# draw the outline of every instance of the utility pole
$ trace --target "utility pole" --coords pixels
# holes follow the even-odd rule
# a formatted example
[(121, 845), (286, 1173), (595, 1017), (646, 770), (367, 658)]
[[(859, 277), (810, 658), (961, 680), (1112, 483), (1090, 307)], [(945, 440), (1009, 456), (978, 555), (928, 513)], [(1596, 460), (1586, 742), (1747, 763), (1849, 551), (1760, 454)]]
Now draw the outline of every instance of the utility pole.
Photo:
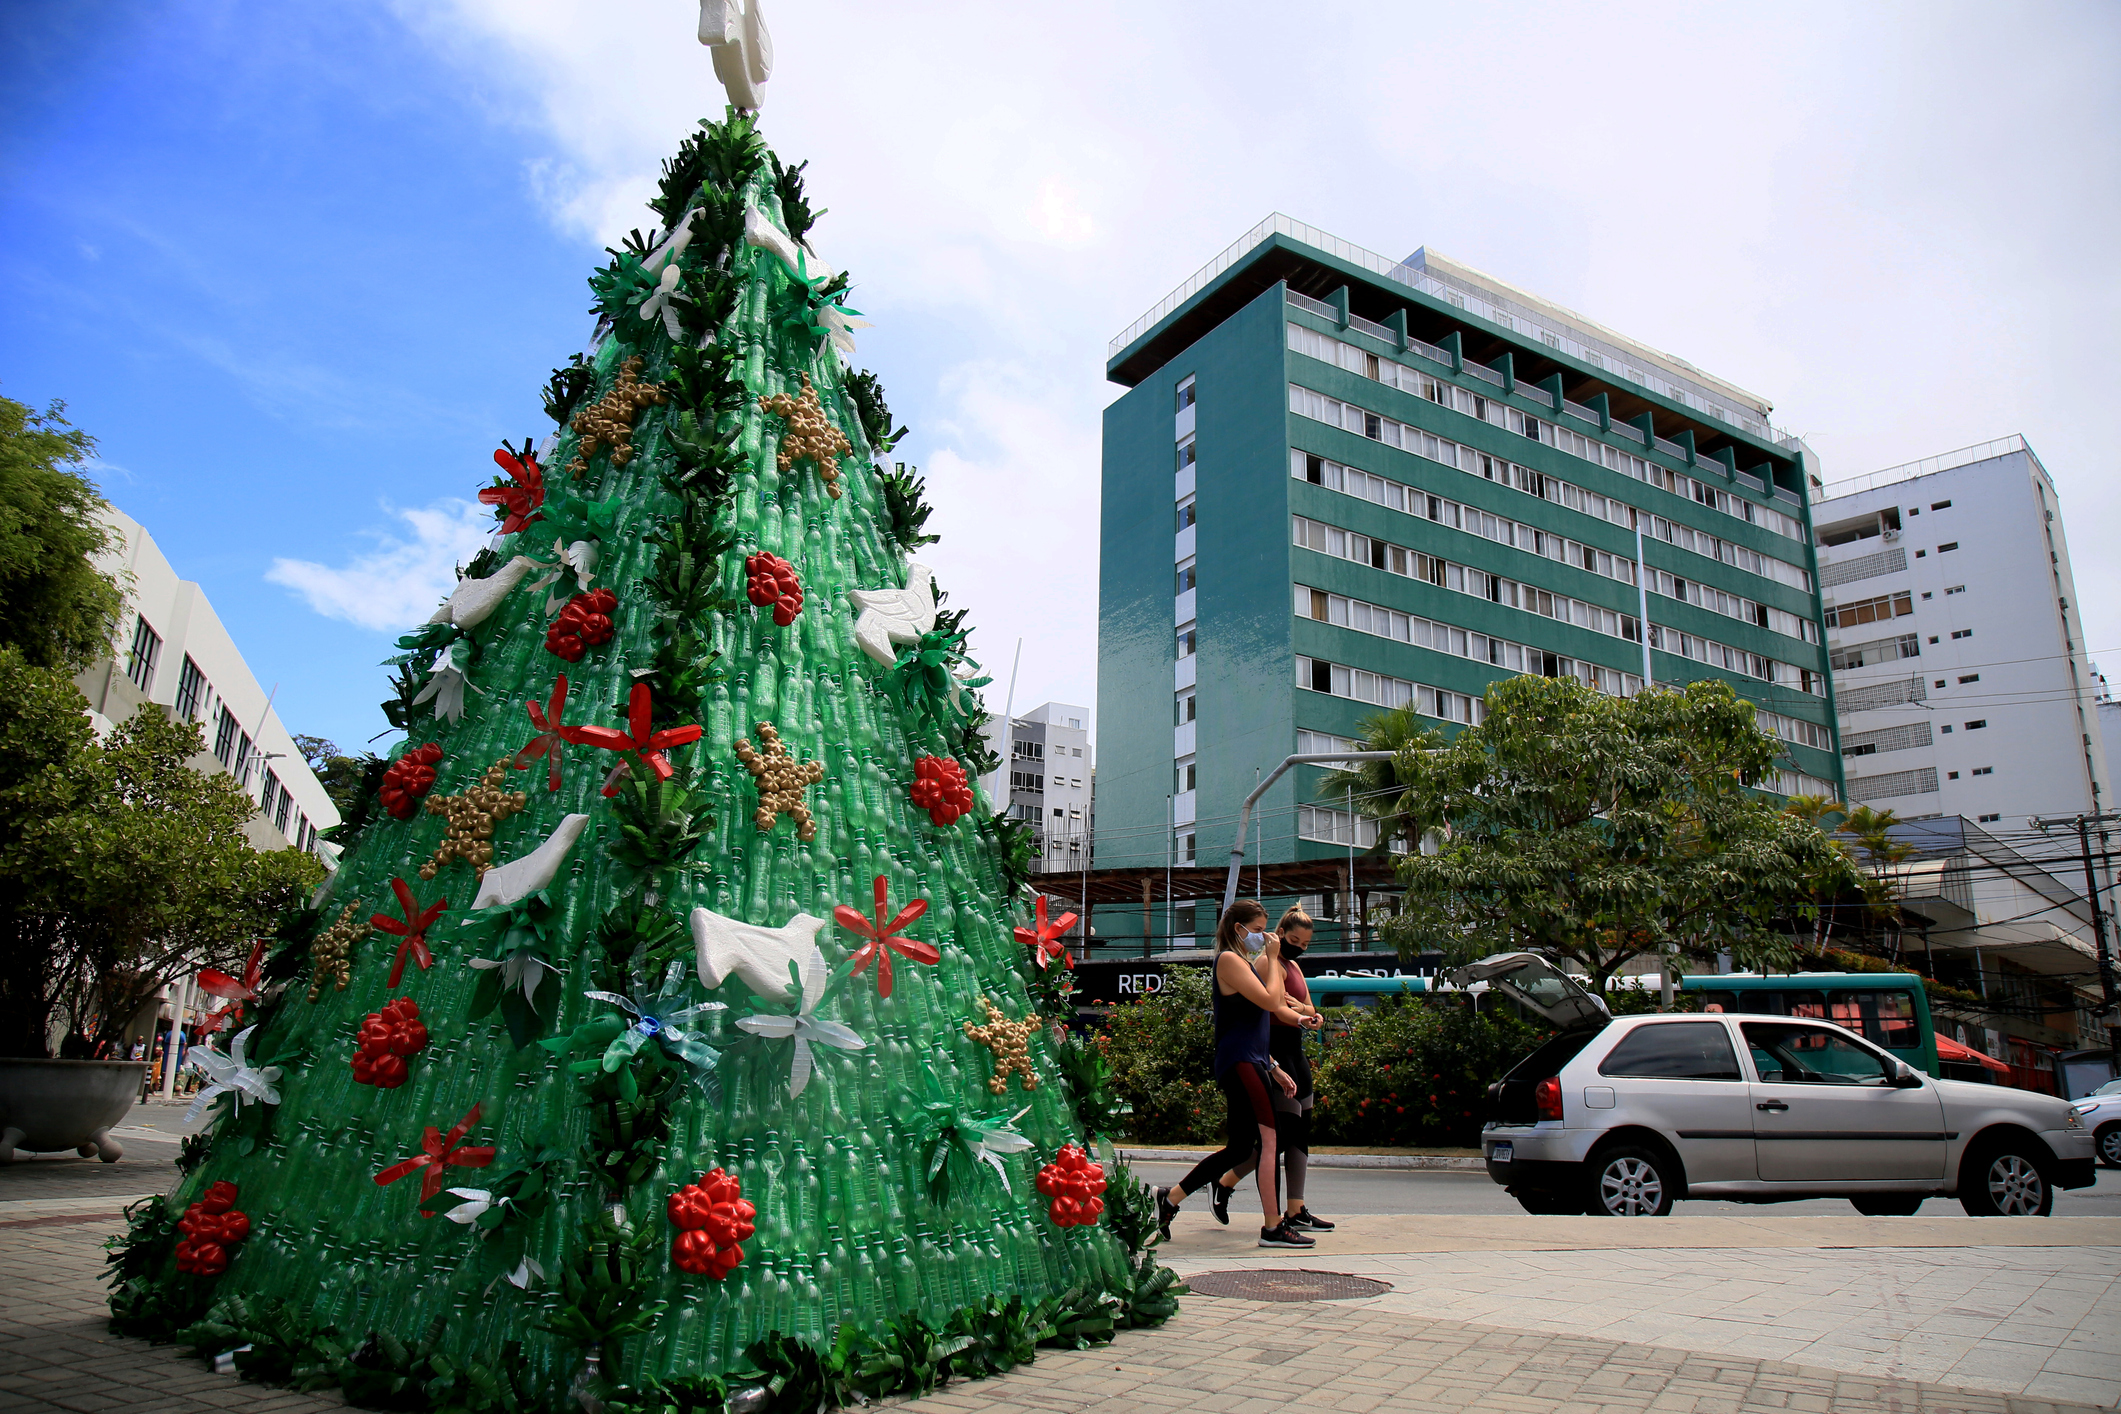
[(2078, 832), (2094, 933), (2098, 968), (2104, 1009), (2101, 1019), (2108, 1031), (2109, 1047), (2119, 1069), (2121, 1064), (2121, 1026), (2117, 1026), (2117, 984), (2090, 837), (2093, 826), (2121, 820), (2121, 815), (2113, 811), (2078, 815), (2068, 820), (2034, 817), (2028, 822), (2044, 833), (2053, 825), (2067, 824)]

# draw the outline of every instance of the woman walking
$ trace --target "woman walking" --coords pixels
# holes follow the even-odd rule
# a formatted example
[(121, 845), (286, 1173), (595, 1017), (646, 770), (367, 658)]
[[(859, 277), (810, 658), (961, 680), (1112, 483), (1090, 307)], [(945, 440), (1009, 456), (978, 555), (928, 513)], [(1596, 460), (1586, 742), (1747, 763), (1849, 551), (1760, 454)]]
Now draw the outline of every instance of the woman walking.
[[(1279, 1118), (1277, 1140), (1284, 1171), (1284, 1223), (1291, 1228), (1330, 1232), (1336, 1225), (1311, 1213), (1305, 1201), (1310, 1123), (1315, 1094), (1304, 1044), (1304, 1031), (1322, 1026), (1323, 1018), (1313, 1004), (1298, 962), (1314, 934), (1314, 921), (1298, 906), (1286, 910), (1276, 930), (1287, 1001), (1271, 1015), (1269, 1055), (1296, 1084), (1295, 1094), (1277, 1094), (1272, 1098)], [(1228, 1203), (1238, 1184), (1256, 1167), (1256, 1157), (1225, 1174), (1211, 1190), (1211, 1205), (1218, 1222), (1227, 1224)]]
[(1265, 931), (1266, 911), (1256, 900), (1239, 900), (1225, 912), (1217, 930), (1213, 991), (1215, 1034), (1214, 1079), (1229, 1103), (1225, 1147), (1197, 1164), (1178, 1185), (1156, 1191), (1159, 1230), (1166, 1236), (1184, 1198), (1259, 1151), (1257, 1178), (1263, 1215), (1259, 1246), (1308, 1248), (1316, 1241), (1285, 1222), (1277, 1193), (1277, 1115), (1269, 1087), (1293, 1096), (1297, 1085), (1272, 1059), (1268, 1046), (1269, 1017), (1287, 1001), (1276, 935)]

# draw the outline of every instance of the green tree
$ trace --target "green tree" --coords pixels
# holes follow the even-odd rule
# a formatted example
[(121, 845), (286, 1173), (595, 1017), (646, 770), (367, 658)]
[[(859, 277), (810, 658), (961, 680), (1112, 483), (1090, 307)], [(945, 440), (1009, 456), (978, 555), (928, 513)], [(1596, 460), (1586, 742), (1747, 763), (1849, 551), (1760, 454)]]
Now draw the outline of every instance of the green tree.
[(42, 414), (17, 401), (0, 396), (0, 645), (15, 646), (28, 663), (77, 673), (108, 651), (123, 602), (115, 579), (97, 568), (92, 557), (108, 545), (112, 534), (95, 514), (107, 506), (92, 483), (76, 469), (96, 448), (92, 438), (63, 418), (64, 403), (54, 401)]
[(1225, 1107), (1211, 1077), (1214, 1047), (1211, 968), (1175, 965), (1165, 970), (1160, 991), (1112, 1010), (1097, 1041), (1111, 1070), (1111, 1091), (1132, 1106), (1131, 1137), (1139, 1142), (1215, 1142), (1219, 1136)]
[(1394, 769), (1407, 786), (1406, 816), (1417, 831), (1439, 833), (1435, 854), (1411, 854), (1399, 867), (1407, 891), (1404, 911), (1383, 930), (1404, 955), (1434, 947), (1459, 958), (1512, 949), (1536, 949), (1563, 957), (1601, 984), (1635, 959), (1662, 955), (1705, 960), (1723, 951), (1747, 963), (1777, 962), (1787, 954), (1790, 916), (1811, 911), (1815, 897), (1857, 884), (1849, 859), (1815, 826), (1787, 813), (1755, 790), (1783, 749), (1725, 683), (1705, 681), (1616, 700), (1569, 680), (1524, 676), (1491, 687), (1484, 722), (1464, 730), (1441, 752), (1402, 751)]
[(322, 879), (322, 865), (300, 850), (255, 851), (242, 831), (256, 807), (231, 778), (186, 767), (204, 747), (198, 727), (153, 710), (137, 712), (99, 744), (88, 725), (85, 700), (61, 670), (30, 665), (13, 648), (0, 648), (0, 1054), (43, 1056), (55, 1020), (100, 1040), (117, 1038), (138, 1010), (175, 977), (208, 964), (239, 973), (252, 941)]
[[(1399, 757), (1389, 761), (1352, 762), (1349, 768), (1330, 771), (1320, 781), (1316, 797), (1323, 803), (1346, 802), (1352, 792), (1356, 811), (1379, 821), (1378, 838), (1369, 853), (1384, 853), (1396, 839), (1411, 846), (1419, 834), (1409, 812), (1411, 779), (1401, 774)], [(1368, 751), (1417, 752), (1441, 747), (1445, 739), (1440, 731), (1426, 726), (1412, 705), (1369, 716), (1361, 722), (1358, 749)]]
[(1477, 1010), (1458, 997), (1428, 1001), (1385, 996), (1371, 1009), (1342, 1008), (1341, 1013), (1355, 1012), (1351, 1026), (1323, 1038), (1322, 1054), (1314, 1063), (1321, 1138), (1338, 1143), (1385, 1146), (1471, 1146), (1478, 1145), (1487, 1088), (1552, 1030), (1528, 1024), (1506, 1005), (1488, 1004)]
[(308, 735), (295, 735), (292, 739), (338, 811), (343, 821), (351, 819), (367, 778), (378, 758), (372, 753), (346, 754), (330, 739)]

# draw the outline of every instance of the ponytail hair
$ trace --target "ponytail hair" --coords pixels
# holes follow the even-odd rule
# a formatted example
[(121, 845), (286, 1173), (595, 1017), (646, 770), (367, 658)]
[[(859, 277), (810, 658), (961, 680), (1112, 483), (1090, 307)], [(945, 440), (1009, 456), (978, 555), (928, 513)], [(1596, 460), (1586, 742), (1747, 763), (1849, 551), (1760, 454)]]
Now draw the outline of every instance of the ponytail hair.
[(1224, 951), (1238, 949), (1238, 936), (1244, 925), (1256, 919), (1263, 923), (1267, 913), (1262, 903), (1252, 899), (1239, 899), (1224, 911), (1216, 932), (1216, 949), (1218, 956)]

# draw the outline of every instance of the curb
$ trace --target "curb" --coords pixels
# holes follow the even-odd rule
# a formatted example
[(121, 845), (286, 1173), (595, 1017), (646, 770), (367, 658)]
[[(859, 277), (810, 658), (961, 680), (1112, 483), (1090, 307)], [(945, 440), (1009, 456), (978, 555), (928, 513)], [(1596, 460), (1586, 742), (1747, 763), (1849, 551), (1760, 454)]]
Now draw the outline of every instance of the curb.
[[(1309, 1167), (1396, 1170), (1440, 1170), (1486, 1172), (1485, 1160), (1477, 1157), (1438, 1155), (1313, 1154), (1309, 1157)], [(1122, 1148), (1117, 1152), (1128, 1162), (1155, 1162), (1196, 1163), (1214, 1150), (1195, 1150), (1141, 1148)]]

